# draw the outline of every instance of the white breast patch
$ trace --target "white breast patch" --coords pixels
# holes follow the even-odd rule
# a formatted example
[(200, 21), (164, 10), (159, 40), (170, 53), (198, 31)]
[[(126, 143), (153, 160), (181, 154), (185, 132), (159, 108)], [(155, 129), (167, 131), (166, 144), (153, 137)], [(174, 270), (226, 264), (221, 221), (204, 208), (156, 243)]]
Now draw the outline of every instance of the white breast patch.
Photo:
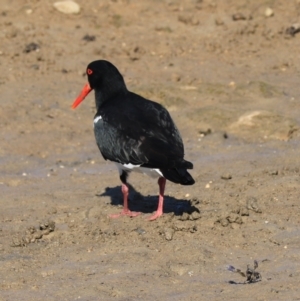
[(94, 124), (96, 124), (101, 118), (102, 120), (102, 116), (97, 116), (94, 120)]

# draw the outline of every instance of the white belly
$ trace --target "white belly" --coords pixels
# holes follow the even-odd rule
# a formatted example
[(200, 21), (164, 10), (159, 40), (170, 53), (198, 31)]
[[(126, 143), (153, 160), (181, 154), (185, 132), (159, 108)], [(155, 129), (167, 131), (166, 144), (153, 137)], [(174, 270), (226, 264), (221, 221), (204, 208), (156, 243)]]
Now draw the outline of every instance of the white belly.
[(163, 177), (163, 175), (159, 169), (154, 169), (142, 167), (139, 166), (141, 165), (134, 165), (130, 163), (128, 164), (115, 163), (121, 176), (122, 172), (123, 171), (132, 172), (130, 171), (142, 173), (147, 175), (153, 178)]

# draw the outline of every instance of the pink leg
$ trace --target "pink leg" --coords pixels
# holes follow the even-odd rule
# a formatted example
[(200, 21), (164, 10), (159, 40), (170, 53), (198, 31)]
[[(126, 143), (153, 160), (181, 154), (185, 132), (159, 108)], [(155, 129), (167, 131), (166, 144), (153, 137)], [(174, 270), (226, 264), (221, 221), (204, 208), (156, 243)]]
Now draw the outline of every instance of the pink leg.
[(154, 220), (159, 217), (163, 214), (163, 210), (164, 192), (165, 188), (166, 180), (164, 177), (160, 177), (158, 180), (159, 190), (159, 198), (158, 207), (156, 213), (149, 218), (150, 221)]
[(126, 216), (134, 217), (140, 214), (140, 212), (134, 212), (129, 210), (128, 207), (128, 199), (129, 189), (127, 185), (126, 184), (122, 184), (123, 202), (123, 210), (118, 214), (112, 214), (108, 216), (112, 218), (117, 218), (125, 215)]

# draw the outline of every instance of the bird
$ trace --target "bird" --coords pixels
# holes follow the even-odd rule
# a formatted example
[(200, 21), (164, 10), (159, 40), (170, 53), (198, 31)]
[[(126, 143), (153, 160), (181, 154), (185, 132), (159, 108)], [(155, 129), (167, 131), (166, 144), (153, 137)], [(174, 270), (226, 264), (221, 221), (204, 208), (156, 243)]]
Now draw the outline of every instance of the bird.
[(154, 101), (145, 98), (128, 90), (123, 77), (119, 71), (111, 62), (104, 60), (96, 60), (87, 65), (86, 72), (88, 82), (84, 86), (81, 92), (72, 105), (73, 110), (81, 103), (90, 92), (94, 89), (95, 97), (96, 113), (94, 117), (94, 133), (97, 145), (104, 159), (114, 162), (117, 166), (122, 184), (121, 188), (123, 196), (123, 208), (120, 213), (110, 215), (111, 219), (123, 216), (136, 217), (140, 212), (131, 211), (128, 206), (129, 187), (127, 180), (130, 172), (137, 171), (158, 179), (159, 191), (158, 206), (156, 211), (148, 220), (154, 220), (162, 215), (166, 180), (183, 185), (192, 185), (196, 182), (186, 169), (193, 169), (193, 164), (184, 159), (184, 145), (179, 131), (166, 108)]

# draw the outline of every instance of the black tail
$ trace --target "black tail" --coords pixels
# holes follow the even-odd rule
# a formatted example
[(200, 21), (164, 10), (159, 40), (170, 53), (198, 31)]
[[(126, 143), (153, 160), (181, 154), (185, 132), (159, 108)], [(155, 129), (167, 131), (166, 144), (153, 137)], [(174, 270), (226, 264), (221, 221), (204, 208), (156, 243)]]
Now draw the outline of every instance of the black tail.
[(173, 168), (171, 169), (160, 169), (160, 170), (165, 178), (170, 181), (178, 184), (185, 185), (193, 185), (195, 182), (191, 175), (188, 173), (186, 169), (182, 168)]

